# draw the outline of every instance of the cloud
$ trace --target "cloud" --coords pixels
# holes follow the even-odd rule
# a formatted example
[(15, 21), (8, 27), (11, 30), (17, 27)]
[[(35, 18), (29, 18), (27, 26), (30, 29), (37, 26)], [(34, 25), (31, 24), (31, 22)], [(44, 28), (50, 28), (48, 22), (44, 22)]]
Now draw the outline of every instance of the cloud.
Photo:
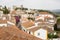
[(24, 6), (31, 8), (44, 9), (54, 9), (59, 8), (59, 5), (60, 3), (57, 2), (53, 0), (36, 0), (30, 1), (32, 0), (28, 1), (30, 0), (25, 0), (23, 4), (24, 4)]
[(20, 6), (22, 3), (24, 6), (25, 7), (31, 8), (42, 9), (51, 9), (49, 10), (56, 9), (60, 9), (60, 0), (0, 0), (0, 5), (6, 5), (11, 7), (11, 6), (15, 5)]

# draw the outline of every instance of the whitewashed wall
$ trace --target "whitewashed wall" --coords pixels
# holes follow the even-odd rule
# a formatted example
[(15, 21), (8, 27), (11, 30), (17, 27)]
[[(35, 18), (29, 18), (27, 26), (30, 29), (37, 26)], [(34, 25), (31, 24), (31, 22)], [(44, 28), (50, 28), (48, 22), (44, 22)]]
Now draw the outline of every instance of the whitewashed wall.
[(5, 24), (0, 24), (0, 27), (4, 27), (3, 26), (7, 27), (7, 26), (6, 22)]
[[(34, 36), (39, 37), (37, 38), (45, 39), (43, 40), (47, 39), (47, 30), (41, 29), (38, 30), (34, 32)], [(37, 34), (40, 33), (40, 35)]]

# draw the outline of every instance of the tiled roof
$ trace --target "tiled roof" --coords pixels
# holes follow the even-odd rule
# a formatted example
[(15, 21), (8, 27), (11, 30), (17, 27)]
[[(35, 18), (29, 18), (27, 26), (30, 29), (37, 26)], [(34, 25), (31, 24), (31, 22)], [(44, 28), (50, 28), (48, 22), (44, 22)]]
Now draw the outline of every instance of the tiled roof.
[(37, 27), (39, 26), (35, 27), (28, 30), (34, 32), (40, 29), (42, 27)]
[(28, 30), (34, 32), (42, 28), (43, 29), (47, 30), (49, 32), (53, 32), (52, 28), (46, 27), (37, 27), (39, 26), (35, 27)]
[(11, 26), (9, 27), (0, 27), (0, 40), (43, 40), (41, 39), (36, 37), (26, 33), (20, 30), (15, 26)]
[(22, 21), (28, 21), (28, 19), (26, 18), (21, 18)]
[(0, 20), (0, 24), (5, 23), (7, 23), (7, 20)]
[(45, 16), (45, 18), (49, 18), (51, 17)]
[(28, 21), (21, 24), (21, 25), (26, 28), (34, 26), (34, 22), (32, 21)]
[(16, 11), (14, 10), (10, 12), (12, 13), (10, 14), (16, 14)]
[(37, 16), (36, 19), (37, 20), (41, 19), (42, 20), (45, 18), (41, 16)]
[(38, 16), (35, 18), (40, 18), (42, 16)]
[(47, 12), (40, 12), (40, 14), (50, 14)]
[(53, 28), (45, 27), (41, 27), (44, 29), (48, 31), (48, 32), (52, 32), (55, 31), (51, 29)]

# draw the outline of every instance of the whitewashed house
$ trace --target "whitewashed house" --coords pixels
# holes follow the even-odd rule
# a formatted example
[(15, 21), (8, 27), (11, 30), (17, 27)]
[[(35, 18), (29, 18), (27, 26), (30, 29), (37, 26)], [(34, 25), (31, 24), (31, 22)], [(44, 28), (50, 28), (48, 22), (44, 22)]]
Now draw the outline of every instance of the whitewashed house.
[(0, 11), (0, 17), (1, 19), (3, 15), (3, 11)]
[(56, 20), (54, 16), (54, 15), (51, 14), (47, 12), (40, 12), (38, 16), (35, 17), (36, 22), (37, 21), (40, 19), (41, 19), (45, 22), (49, 22), (53, 24), (55, 24)]
[(54, 27), (53, 27), (56, 22), (56, 19), (54, 15), (47, 12), (40, 12), (38, 16), (35, 17), (35, 22), (37, 22), (38, 24), (38, 21), (40, 26), (46, 26), (52, 28), (53, 31), (54, 29)]
[(35, 36), (44, 40), (47, 40), (47, 30), (41, 29), (39, 29), (34, 32), (34, 36)]
[(35, 22), (33, 21), (29, 21), (22, 23), (22, 26), (21, 24), (23, 31), (24, 31), (30, 34), (35, 36), (44, 40), (47, 40), (48, 36), (47, 38), (48, 33), (55, 31), (54, 30), (53, 26), (56, 22), (55, 17), (53, 15), (46, 12), (41, 12), (38, 17), (37, 15), (35, 18)]
[(31, 34), (35, 36), (44, 40), (47, 40), (48, 36), (47, 38), (48, 33), (47, 29), (46, 29), (39, 27), (36, 27), (29, 29), (30, 33), (28, 34)]
[(30, 9), (32, 10), (28, 10), (26, 11), (27, 13), (29, 18), (31, 18), (35, 20), (36, 12), (37, 11)]
[(11, 16), (16, 16), (16, 10), (13, 10), (10, 12)]
[(26, 29), (30, 27), (34, 26), (34, 22), (32, 21), (25, 21), (27, 22), (23, 22), (21, 25), (23, 31), (28, 31)]
[(28, 21), (26, 22), (25, 22), (21, 24), (22, 30), (32, 35), (42, 39), (45, 40), (49, 37), (47, 37), (48, 33), (48, 32), (52, 32), (52, 29), (51, 28), (43, 27), (37, 26), (39, 25), (32, 21)]

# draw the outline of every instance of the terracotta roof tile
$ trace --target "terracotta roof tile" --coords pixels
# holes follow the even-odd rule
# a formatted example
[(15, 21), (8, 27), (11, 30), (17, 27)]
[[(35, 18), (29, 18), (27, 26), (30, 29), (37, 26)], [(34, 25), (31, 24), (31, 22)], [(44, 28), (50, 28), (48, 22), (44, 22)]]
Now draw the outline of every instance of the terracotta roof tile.
[(9, 27), (0, 27), (0, 40), (43, 40), (41, 39), (36, 37), (26, 33), (20, 30), (15, 26), (11, 26)]
[(49, 18), (51, 17), (45, 16), (45, 18)]
[(47, 12), (40, 12), (40, 14), (50, 14)]
[(44, 27), (35, 27), (31, 29), (28, 30), (34, 32), (42, 28), (43, 29), (47, 30), (49, 32), (53, 32), (52, 28)]
[(28, 19), (26, 18), (21, 18), (22, 21), (28, 21)]
[(34, 22), (32, 21), (29, 21), (22, 23), (22, 27), (23, 26), (26, 28), (34, 26)]
[(14, 10), (10, 12), (12, 13), (10, 14), (16, 14), (16, 11)]
[(49, 32), (53, 32), (52, 28), (46, 27), (41, 27), (44, 29), (48, 31)]
[(0, 24), (5, 23), (7, 23), (7, 20), (0, 20)]
[(28, 30), (34, 32), (40, 29), (42, 27), (35, 27)]

